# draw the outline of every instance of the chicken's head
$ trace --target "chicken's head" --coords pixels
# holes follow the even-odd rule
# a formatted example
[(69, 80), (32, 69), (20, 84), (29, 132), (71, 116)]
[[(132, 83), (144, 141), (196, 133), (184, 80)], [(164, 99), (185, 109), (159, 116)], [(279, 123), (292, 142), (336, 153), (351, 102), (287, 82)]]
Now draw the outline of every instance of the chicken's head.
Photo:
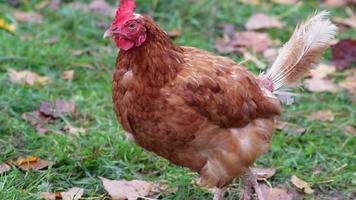
[(104, 37), (112, 37), (114, 40), (117, 47), (125, 51), (142, 45), (145, 41), (147, 37), (147, 31), (144, 25), (141, 15), (135, 13), (135, 0), (121, 0), (119, 7), (116, 12), (116, 16), (108, 30), (105, 32)]

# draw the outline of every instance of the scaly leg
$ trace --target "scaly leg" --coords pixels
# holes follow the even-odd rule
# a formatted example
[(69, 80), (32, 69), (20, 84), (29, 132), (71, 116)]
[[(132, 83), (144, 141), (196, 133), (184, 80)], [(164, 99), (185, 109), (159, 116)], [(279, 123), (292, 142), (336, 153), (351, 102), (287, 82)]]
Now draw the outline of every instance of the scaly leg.
[(245, 189), (242, 196), (241, 195), (241, 200), (250, 200), (253, 194), (253, 190), (254, 191), (256, 195), (258, 200), (265, 200), (265, 199), (260, 188), (256, 177), (249, 168), (246, 171), (245, 175), (243, 177), (243, 182), (245, 186)]
[(223, 187), (225, 188), (215, 188), (214, 196), (213, 200), (223, 200), (224, 198), (224, 194), (227, 188), (228, 187)]

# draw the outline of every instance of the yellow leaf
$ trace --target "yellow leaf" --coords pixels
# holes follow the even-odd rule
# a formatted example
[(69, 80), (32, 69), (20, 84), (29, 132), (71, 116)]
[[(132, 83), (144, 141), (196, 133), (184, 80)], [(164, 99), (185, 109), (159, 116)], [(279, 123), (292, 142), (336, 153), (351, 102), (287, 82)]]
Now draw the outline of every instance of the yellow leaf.
[(38, 161), (38, 158), (33, 156), (31, 156), (24, 158), (20, 159), (17, 161), (17, 165), (21, 165), (30, 163), (34, 163)]
[(14, 33), (15, 33), (16, 29), (16, 26), (14, 24), (10, 24), (5, 21), (5, 20), (0, 18), (0, 29), (3, 29), (9, 32)]
[(50, 78), (45, 76), (41, 76), (33, 72), (29, 71), (17, 71), (11, 68), (8, 69), (10, 80), (11, 82), (17, 84), (27, 84), (31, 86), (36, 84), (43, 85), (44, 85), (50, 81)]
[(34, 156), (30, 156), (25, 158), (20, 158), (16, 161), (17, 167), (18, 167), (23, 170), (40, 170), (46, 168), (51, 165), (53, 165), (53, 163), (49, 161), (38, 158)]
[(302, 189), (305, 193), (310, 194), (312, 194), (314, 191), (310, 186), (308, 183), (294, 175), (291, 178), (291, 183), (292, 181), (293, 185), (300, 189)]

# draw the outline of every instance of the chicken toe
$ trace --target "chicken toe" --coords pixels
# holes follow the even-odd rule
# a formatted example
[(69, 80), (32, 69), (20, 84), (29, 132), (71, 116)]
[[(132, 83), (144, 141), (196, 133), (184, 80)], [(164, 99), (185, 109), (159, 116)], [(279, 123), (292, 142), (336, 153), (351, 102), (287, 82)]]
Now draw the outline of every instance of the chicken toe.
[(265, 199), (260, 188), (256, 177), (252, 172), (250, 168), (249, 167), (246, 171), (244, 177), (243, 175), (243, 180), (244, 186), (245, 188), (241, 197), (241, 200), (250, 200), (254, 193), (256, 194), (258, 200), (265, 200)]
[(214, 193), (214, 197), (213, 200), (223, 200), (224, 198), (224, 194), (227, 188), (226, 187), (224, 188), (216, 188)]

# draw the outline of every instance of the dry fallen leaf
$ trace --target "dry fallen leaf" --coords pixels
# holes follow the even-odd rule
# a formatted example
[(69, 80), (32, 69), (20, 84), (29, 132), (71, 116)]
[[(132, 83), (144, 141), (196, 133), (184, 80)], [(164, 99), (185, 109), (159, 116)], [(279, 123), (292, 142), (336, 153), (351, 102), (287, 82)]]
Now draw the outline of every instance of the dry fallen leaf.
[(248, 30), (256, 30), (270, 28), (282, 28), (284, 27), (284, 23), (280, 22), (276, 17), (268, 16), (262, 13), (257, 13), (252, 16), (249, 19), (245, 25), (245, 28)]
[(313, 92), (331, 92), (333, 93), (338, 91), (339, 89), (339, 87), (333, 82), (329, 80), (316, 78), (311, 78), (313, 79), (306, 79), (304, 82), (304, 87), (310, 91)]
[(312, 194), (314, 192), (307, 182), (304, 181), (297, 177), (298, 176), (293, 175), (291, 178), (291, 181), (295, 187), (296, 186), (298, 189), (302, 189), (305, 193), (310, 194)]
[(336, 71), (335, 68), (329, 65), (325, 64), (319, 64), (318, 66), (310, 71), (311, 73), (312, 78), (318, 79), (317, 78), (321, 79), (325, 78), (329, 75), (335, 72)]
[(334, 64), (337, 70), (341, 70), (349, 68), (353, 66), (355, 66), (356, 60), (356, 40), (348, 39), (347, 40), (343, 40), (339, 41), (336, 45), (331, 46), (332, 52), (332, 61)]
[(14, 33), (15, 33), (16, 29), (16, 26), (14, 24), (10, 24), (5, 21), (5, 20), (0, 18), (0, 29), (3, 29), (9, 32)]
[(11, 166), (5, 163), (4, 164), (0, 164), (0, 175), (7, 172), (11, 170)]
[(302, 134), (306, 132), (306, 128), (302, 127), (300, 127), (296, 124), (291, 123), (283, 121), (277, 121), (276, 126), (276, 127), (278, 130), (282, 130), (287, 133), (293, 135), (298, 135)]
[(39, 24), (43, 22), (43, 17), (40, 13), (34, 12), (30, 12), (14, 11), (12, 14), (15, 19), (20, 22), (26, 23), (30, 23)]
[(263, 55), (267, 60), (269, 63), (273, 63), (277, 57), (279, 53), (279, 52), (278, 48), (269, 48), (265, 50), (264, 49)]
[(349, 18), (345, 18), (337, 17), (333, 18), (333, 21), (338, 24), (344, 25), (351, 28), (355, 29), (356, 27), (356, 15), (354, 15)]
[(349, 125), (344, 128), (346, 133), (351, 136), (356, 136), (356, 127), (353, 126), (353, 125)]
[(86, 133), (86, 129), (82, 128), (83, 127), (77, 128), (75, 127), (69, 124), (64, 127), (64, 131), (70, 134), (75, 135), (81, 135)]
[(22, 118), (26, 121), (30, 123), (31, 125), (35, 126), (38, 133), (41, 134), (45, 134), (50, 130), (47, 128), (47, 124), (51, 122), (53, 119), (50, 117), (44, 115), (40, 112), (36, 111), (34, 112), (30, 112), (22, 114)]
[(328, 110), (324, 111), (320, 111), (312, 113), (309, 118), (314, 121), (317, 120), (325, 122), (328, 121), (334, 121), (335, 117), (334, 113), (332, 111)]
[(81, 198), (82, 197), (84, 193), (84, 189), (75, 187), (73, 188), (72, 188), (65, 192), (62, 192), (60, 193), (63, 200), (77, 200)]
[(126, 181), (110, 180), (103, 178), (101, 178), (102, 181), (105, 189), (113, 199), (117, 199), (121, 200), (126, 199), (131, 200), (135, 200), (139, 198), (140, 196), (143, 197), (149, 196), (154, 190), (154, 186), (152, 183), (144, 181), (136, 180), (130, 181)]
[(54, 118), (58, 118), (62, 115), (71, 114), (69, 115), (74, 115), (76, 111), (76, 106), (74, 102), (70, 101), (60, 100), (58, 100), (54, 102), (41, 102), (40, 107), (40, 112), (41, 112), (46, 115)]
[(280, 187), (276, 188), (271, 188), (263, 184), (260, 184), (261, 191), (263, 196), (264, 196), (266, 200), (293, 200), (295, 195), (291, 192), (288, 191), (287, 188)]
[(39, 196), (43, 199), (47, 200), (51, 200), (62, 199), (62, 197), (60, 193), (53, 193), (45, 192), (41, 192), (40, 194), (39, 192)]
[(339, 83), (339, 86), (342, 88), (347, 90), (351, 92), (355, 92), (356, 94), (356, 68), (351, 70), (350, 71), (350, 75), (344, 80)]
[(276, 169), (274, 168), (263, 168), (265, 169), (257, 168), (252, 168), (252, 173), (256, 176), (258, 180), (264, 180), (270, 178), (276, 173)]
[(43, 85), (47, 84), (50, 80), (50, 78), (45, 76), (40, 76), (37, 74), (33, 72), (29, 71), (17, 71), (14, 69), (9, 68), (8, 71), (10, 79), (11, 82), (17, 84), (27, 84), (31, 86), (36, 84)]
[(73, 70), (66, 70), (68, 71), (64, 71), (62, 74), (62, 78), (67, 81), (69, 81), (73, 80), (75, 71)]
[(270, 38), (268, 34), (264, 33), (260, 33), (251, 31), (247, 31), (245, 32), (237, 32), (232, 36), (225, 34), (222, 38), (218, 38), (215, 42), (214, 47), (221, 53), (242, 53), (246, 51), (246, 49), (250, 49), (255, 52), (262, 52), (268, 48), (274, 45), (278, 45), (278, 42), (274, 41)]
[(16, 163), (16, 164), (20, 169), (25, 170), (40, 170), (46, 168), (51, 165), (53, 165), (53, 163), (49, 161), (38, 158), (33, 156), (28, 156), (30, 157), (23, 158), (19, 158)]
[(347, 3), (347, 0), (325, 0), (325, 1), (324, 3), (329, 6), (343, 6), (347, 5), (348, 1)]

